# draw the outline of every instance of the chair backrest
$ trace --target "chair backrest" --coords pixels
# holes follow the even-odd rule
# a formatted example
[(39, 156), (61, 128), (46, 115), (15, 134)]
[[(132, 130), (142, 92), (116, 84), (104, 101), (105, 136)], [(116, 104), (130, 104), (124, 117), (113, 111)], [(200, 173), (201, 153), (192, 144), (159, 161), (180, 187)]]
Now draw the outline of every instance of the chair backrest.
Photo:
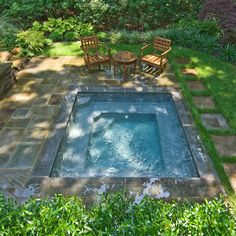
[(95, 50), (98, 46), (99, 42), (98, 37), (94, 36), (89, 36), (87, 37), (82, 37), (81, 40), (81, 49), (85, 51), (90, 50), (88, 49), (95, 48)]
[(154, 39), (153, 46), (156, 50), (164, 51), (168, 50), (171, 46), (171, 40), (159, 37), (155, 37)]

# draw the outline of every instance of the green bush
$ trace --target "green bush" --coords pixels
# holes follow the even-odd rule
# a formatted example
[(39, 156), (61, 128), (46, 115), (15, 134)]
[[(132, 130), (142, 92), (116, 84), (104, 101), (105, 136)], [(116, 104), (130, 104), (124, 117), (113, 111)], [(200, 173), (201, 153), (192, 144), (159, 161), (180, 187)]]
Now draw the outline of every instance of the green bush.
[(26, 53), (35, 53), (39, 52), (46, 46), (51, 44), (53, 42), (49, 39), (45, 38), (44, 33), (40, 31), (35, 31), (31, 29), (30, 29), (26, 31), (23, 31), (17, 34), (17, 40), (18, 44), (25, 52)]
[(0, 17), (0, 50), (10, 50), (15, 46), (16, 40), (16, 33), (17, 35), (18, 30), (14, 24), (10, 22), (10, 20), (5, 17)]
[(85, 36), (90, 35), (94, 33), (93, 28), (91, 24), (83, 23), (79, 22), (78, 19), (72, 17), (64, 20), (61, 18), (56, 19), (52, 18), (49, 18), (48, 21), (42, 23), (42, 24), (36, 21), (32, 24), (32, 27), (25, 31), (23, 31), (17, 34), (17, 41), (20, 47), (22, 47), (24, 52), (29, 55), (33, 53), (34, 54), (41, 51), (45, 46), (49, 45), (53, 42), (62, 41), (73, 41), (78, 40), (80, 36)]
[(194, 21), (181, 21), (178, 23), (164, 29), (160, 29), (152, 31), (141, 32), (133, 31), (124, 31), (126, 30), (118, 31), (112, 31), (109, 33), (110, 37), (110, 41), (113, 43), (134, 44), (147, 43), (152, 42), (155, 36), (158, 36), (168, 38), (172, 40), (173, 45), (177, 45), (193, 49), (202, 52), (214, 55), (223, 59), (227, 61), (235, 63), (236, 61), (236, 45), (222, 45), (220, 42), (220, 37), (222, 33), (218, 27), (216, 21), (210, 20), (204, 22)]
[(74, 197), (67, 198), (57, 195), (51, 198), (43, 199), (32, 199), (23, 204), (18, 205), (10, 200), (6, 200), (1, 194), (0, 199), (0, 235), (211, 235), (235, 235), (236, 231), (236, 222), (228, 207), (224, 204), (223, 199), (217, 199), (205, 202), (201, 204), (196, 202), (174, 203), (176, 202), (168, 203), (161, 200), (156, 200), (145, 197), (140, 204), (135, 204), (132, 198), (120, 193), (115, 194), (109, 194), (102, 197), (99, 203), (94, 205), (90, 208), (86, 208), (78, 198)]
[(12, 18), (16, 23), (23, 22), (26, 27), (31, 25), (32, 22), (36, 20), (41, 22), (45, 21), (49, 18), (61, 18), (65, 19), (71, 16), (78, 18), (80, 22), (87, 23), (91, 23), (102, 30), (111, 28), (118, 29), (123, 29), (123, 28), (136, 30), (140, 29), (145, 30), (149, 30), (153, 28), (162, 27), (176, 22), (184, 17), (196, 17), (203, 2), (203, 0), (157, 0), (119, 0), (115, 1), (107, 0), (63, 0), (59, 1), (51, 0), (7, 0), (0, 0), (0, 10), (1, 14)]
[(64, 40), (69, 41), (78, 40), (79, 37), (84, 36), (90, 35), (94, 33), (93, 28), (94, 27), (90, 24), (85, 23), (81, 23), (77, 18), (71, 17), (67, 19), (57, 18), (58, 19), (53, 18), (50, 18), (46, 21), (42, 23), (42, 24), (36, 21), (33, 24), (31, 29), (34, 31), (41, 31), (43, 32), (45, 36), (54, 41), (62, 41)]

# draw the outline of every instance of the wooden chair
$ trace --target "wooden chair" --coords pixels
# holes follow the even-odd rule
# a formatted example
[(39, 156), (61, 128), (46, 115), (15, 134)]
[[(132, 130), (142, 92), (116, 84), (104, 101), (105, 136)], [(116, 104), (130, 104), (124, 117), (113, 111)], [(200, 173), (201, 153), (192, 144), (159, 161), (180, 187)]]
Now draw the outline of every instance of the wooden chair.
[[(157, 67), (162, 71), (163, 71), (168, 61), (167, 57), (167, 53), (171, 50), (171, 40), (159, 37), (155, 37), (154, 40), (153, 44), (148, 44), (141, 48), (141, 64), (144, 63), (152, 66)], [(144, 55), (144, 50), (151, 46), (154, 48), (154, 54)]]
[[(111, 60), (110, 53), (110, 49), (104, 45), (100, 44), (99, 41), (98, 37), (94, 36), (91, 36), (87, 37), (82, 37), (81, 40), (81, 48), (85, 54), (84, 57), (85, 64), (88, 70), (90, 70), (91, 66), (98, 65), (100, 70), (101, 67), (99, 66), (102, 64), (108, 63), (111, 67)], [(108, 52), (107, 55), (106, 55), (99, 53), (99, 49), (100, 47), (104, 47), (106, 48)]]

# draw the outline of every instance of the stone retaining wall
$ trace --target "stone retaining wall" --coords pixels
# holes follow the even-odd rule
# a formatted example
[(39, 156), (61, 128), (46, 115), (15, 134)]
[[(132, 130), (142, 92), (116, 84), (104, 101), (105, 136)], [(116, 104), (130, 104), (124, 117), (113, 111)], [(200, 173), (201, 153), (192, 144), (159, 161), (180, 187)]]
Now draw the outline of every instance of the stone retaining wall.
[(14, 71), (12, 68), (12, 63), (10, 62), (3, 62), (5, 63), (0, 63), (0, 99), (11, 89), (15, 82), (16, 81)]

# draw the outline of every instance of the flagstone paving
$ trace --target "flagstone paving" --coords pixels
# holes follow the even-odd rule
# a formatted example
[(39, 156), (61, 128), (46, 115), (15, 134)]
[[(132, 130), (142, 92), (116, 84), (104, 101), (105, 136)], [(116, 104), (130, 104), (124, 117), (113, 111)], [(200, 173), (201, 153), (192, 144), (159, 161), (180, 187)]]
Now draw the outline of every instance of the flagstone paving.
[(116, 77), (113, 76), (113, 72), (104, 67), (101, 71), (95, 69), (88, 73), (84, 65), (83, 58), (79, 57), (34, 57), (24, 69), (16, 74), (17, 83), (13, 87), (0, 102), (0, 169), (4, 168), (4, 172), (8, 171), (13, 174), (12, 178), (5, 174), (0, 174), (0, 183), (10, 179), (14, 181), (22, 176), (21, 170), (31, 170), (40, 153), (40, 149), (46, 138), (63, 101), (65, 95), (72, 86), (79, 85), (95, 85), (132, 87), (138, 90), (147, 85), (160, 86), (178, 86), (175, 77), (169, 68), (163, 73), (158, 78), (152, 75), (144, 73), (139, 73), (135, 76), (131, 76), (127, 81), (122, 81), (121, 74)]

